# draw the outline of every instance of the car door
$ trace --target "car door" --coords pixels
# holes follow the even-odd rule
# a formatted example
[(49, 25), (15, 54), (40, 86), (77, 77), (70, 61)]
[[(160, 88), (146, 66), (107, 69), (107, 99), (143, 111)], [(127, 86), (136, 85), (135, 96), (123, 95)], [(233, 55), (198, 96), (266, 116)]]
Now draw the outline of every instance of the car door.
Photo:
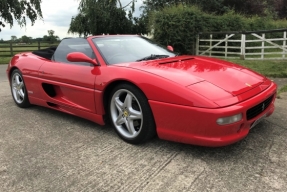
[(94, 59), (95, 57), (93, 52), (91, 48), (86, 39), (78, 38), (69, 38), (61, 41), (55, 52), (51, 61), (47, 61), (43, 64), (39, 70), (39, 75), (42, 80), (42, 86), (43, 90), (42, 94), (42, 98), (47, 101), (47, 104), (53, 107), (66, 107), (75, 108), (79, 110), (83, 110), (89, 112), (95, 113), (95, 95), (94, 86), (96, 75), (96, 70), (94, 69), (99, 66), (95, 66), (89, 63), (79, 62), (69, 62), (66, 58), (67, 54), (74, 52), (81, 52)]

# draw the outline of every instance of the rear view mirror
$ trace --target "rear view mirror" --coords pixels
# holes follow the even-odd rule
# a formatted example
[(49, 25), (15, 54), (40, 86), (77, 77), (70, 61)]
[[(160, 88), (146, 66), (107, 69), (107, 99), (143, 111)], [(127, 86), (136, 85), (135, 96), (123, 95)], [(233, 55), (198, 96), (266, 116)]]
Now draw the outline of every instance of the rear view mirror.
[(67, 60), (71, 62), (86, 62), (90, 63), (94, 65), (98, 65), (98, 63), (94, 60), (90, 58), (86, 55), (80, 52), (71, 52), (73, 53), (69, 53), (67, 56)]
[(169, 46), (168, 44), (167, 49), (173, 52), (174, 50), (172, 46), (170, 44)]

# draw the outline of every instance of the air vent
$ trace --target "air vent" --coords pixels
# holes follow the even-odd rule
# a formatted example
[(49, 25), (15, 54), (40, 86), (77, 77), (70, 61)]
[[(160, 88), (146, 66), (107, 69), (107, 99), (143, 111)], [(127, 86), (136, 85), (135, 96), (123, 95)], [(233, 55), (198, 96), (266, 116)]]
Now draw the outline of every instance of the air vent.
[(47, 95), (49, 95), (51, 97), (55, 97), (56, 95), (56, 93), (53, 85), (45, 83), (42, 83), (42, 86)]
[(58, 105), (50, 102), (47, 102), (47, 105), (54, 108), (58, 108)]
[(177, 59), (170, 60), (163, 62), (159, 62), (159, 64), (167, 64), (177, 62), (181, 62), (194, 59), (194, 57), (187, 57), (189, 58)]

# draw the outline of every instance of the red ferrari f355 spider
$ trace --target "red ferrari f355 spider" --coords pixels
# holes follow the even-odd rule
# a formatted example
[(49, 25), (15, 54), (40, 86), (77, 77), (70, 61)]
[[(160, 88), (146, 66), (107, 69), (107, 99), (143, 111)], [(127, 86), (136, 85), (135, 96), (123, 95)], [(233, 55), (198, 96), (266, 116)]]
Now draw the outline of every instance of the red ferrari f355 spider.
[(88, 119), (103, 126), (107, 120), (111, 122), (119, 136), (126, 142), (135, 144), (144, 142), (156, 135), (160, 138), (172, 141), (205, 146), (222, 146), (232, 144), (246, 137), (249, 132), (259, 121), (273, 113), (277, 86), (264, 76), (238, 65), (222, 60), (199, 56), (178, 55), (171, 51), (172, 47), (165, 48), (141, 36), (129, 35), (117, 35), (113, 36), (94, 36), (86, 38), (64, 38), (58, 46), (32, 52), (28, 52), (15, 55), (8, 65), (7, 74), (10, 82), (12, 95), (17, 106), (25, 108), (32, 104), (47, 107)]

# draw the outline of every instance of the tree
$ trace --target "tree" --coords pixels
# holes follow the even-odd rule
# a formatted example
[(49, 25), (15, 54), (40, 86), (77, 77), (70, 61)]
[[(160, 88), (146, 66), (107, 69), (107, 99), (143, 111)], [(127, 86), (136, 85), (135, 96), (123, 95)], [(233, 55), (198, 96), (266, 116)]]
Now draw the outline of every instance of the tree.
[(48, 30), (48, 35), (50, 36), (54, 36), (55, 31), (53, 30)]
[(51, 44), (52, 44), (58, 40), (59, 40), (59, 37), (58, 36), (54, 36), (55, 32), (54, 30), (48, 30), (48, 36), (46, 35), (43, 36), (43, 41), (48, 42)]
[(29, 42), (30, 44), (34, 41), (32, 37), (27, 37), (29, 38)]
[(150, 11), (158, 11), (168, 6), (177, 5), (181, 4), (182, 5), (196, 5), (202, 8), (205, 12), (209, 12), (219, 14), (221, 14), (225, 12), (229, 9), (225, 4), (224, 6), (224, 1), (229, 1), (227, 0), (144, 0), (141, 9), (143, 9), (143, 16), (144, 16), (148, 15)]
[(136, 0), (131, 0), (126, 4), (124, 6), (120, 0), (81, 0), (78, 8), (80, 13), (75, 17), (72, 18), (70, 26), (68, 33), (75, 33), (86, 36), (90, 34), (96, 35), (104, 33), (115, 34), (129, 33), (132, 29), (133, 21), (129, 20), (126, 15), (126, 10), (129, 6), (129, 16), (134, 12)]
[(143, 4), (142, 8), (149, 11), (154, 10), (159, 10), (167, 6), (169, 6), (174, 5), (179, 3), (184, 4), (188, 4), (192, 3), (191, 0), (185, 0), (181, 1), (175, 0), (144, 0), (143, 3)]
[(274, 11), (277, 15), (277, 17), (281, 19), (286, 18), (287, 18), (287, 0), (270, 0), (268, 1), (273, 1), (268, 5), (273, 5), (274, 9), (271, 11)]
[(31, 41), (31, 39), (27, 36), (25, 35), (21, 37), (21, 42), (24, 43), (30, 43)]
[(15, 36), (11, 36), (11, 41), (15, 42), (17, 39), (17, 37)]
[[(142, 24), (143, 27), (144, 25), (144, 33), (146, 33), (149, 31), (151, 31), (150, 24), (149, 24), (152, 17), (152, 14), (155, 12), (162, 10), (163, 8), (175, 5), (179, 5), (180, 4), (185, 6), (188, 5), (198, 5), (200, 2), (200, 0), (143, 0), (143, 4), (140, 8), (142, 11), (142, 13), (140, 17), (141, 18), (140, 20)], [(212, 2), (215, 0), (211, 1), (207, 3), (210, 4), (210, 2)]]
[(237, 12), (242, 13), (246, 15), (263, 15), (265, 11), (267, 8), (267, 1), (265, 0), (224, 0), (223, 4), (233, 9)]
[(41, 37), (37, 37), (39, 38), (35, 38), (35, 41), (43, 41), (43, 38)]
[(234, 10), (235, 12), (243, 14), (248, 16), (252, 15), (265, 16), (269, 14), (275, 17), (282, 18), (287, 18), (287, 0), (144, 0), (141, 9), (143, 9), (143, 13), (142, 16), (147, 16), (150, 12), (154, 11), (158, 11), (165, 7), (178, 4), (189, 5), (197, 5), (205, 12), (217, 14), (223, 14), (230, 10)]
[(23, 0), (19, 1), (13, 0), (1, 0), (0, 3), (0, 33), (1, 31), (1, 27), (5, 27), (4, 23), (8, 23), (12, 28), (14, 21), (12, 20), (16, 20), (19, 24), (22, 28), (22, 26), (26, 26), (26, 18), (30, 19), (33, 26), (34, 22), (39, 18), (42, 18), (42, 13), (40, 3), (41, 5), (42, 0)]
[(46, 35), (44, 35), (42, 40), (45, 42), (49, 42), (50, 40), (48, 36)]
[(148, 27), (147, 29), (148, 24), (147, 19), (146, 21), (144, 17), (134, 17), (133, 19), (134, 23), (132, 31), (133, 34), (147, 34), (148, 32)]

